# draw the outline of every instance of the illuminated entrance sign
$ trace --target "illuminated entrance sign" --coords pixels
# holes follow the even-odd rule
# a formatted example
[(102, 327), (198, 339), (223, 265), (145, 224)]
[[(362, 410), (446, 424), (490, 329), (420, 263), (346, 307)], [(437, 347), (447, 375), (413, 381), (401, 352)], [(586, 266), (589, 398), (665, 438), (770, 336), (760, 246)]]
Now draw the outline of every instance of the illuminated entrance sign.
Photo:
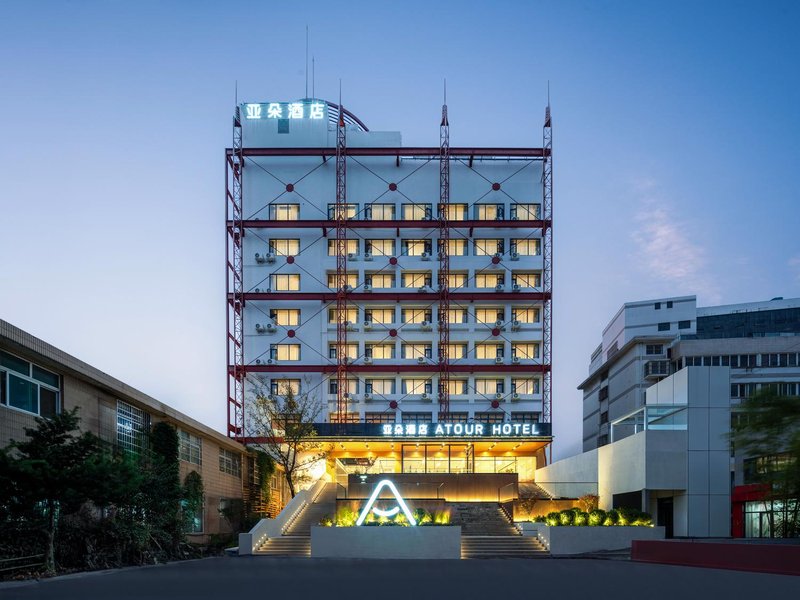
[[(356, 526), (361, 526), (371, 510), (379, 517), (392, 517), (398, 514), (402, 510), (411, 526), (416, 526), (416, 521), (411, 512), (395, 486), (390, 480), (383, 480), (378, 483), (356, 522)], [(398, 502), (398, 506), (388, 510), (377, 509), (374, 505), (380, 493), (383, 488), (388, 488)]]
[(267, 119), (303, 119), (320, 120), (325, 118), (326, 103), (318, 101), (298, 101), (287, 103), (249, 103), (244, 105), (245, 118), (250, 120)]
[(382, 435), (388, 437), (422, 438), (453, 437), (478, 438), (485, 437), (489, 438), (506, 437), (510, 438), (538, 436), (542, 434), (537, 423), (497, 423), (493, 424), (473, 423), (408, 423), (404, 424), (386, 424), (382, 426)]

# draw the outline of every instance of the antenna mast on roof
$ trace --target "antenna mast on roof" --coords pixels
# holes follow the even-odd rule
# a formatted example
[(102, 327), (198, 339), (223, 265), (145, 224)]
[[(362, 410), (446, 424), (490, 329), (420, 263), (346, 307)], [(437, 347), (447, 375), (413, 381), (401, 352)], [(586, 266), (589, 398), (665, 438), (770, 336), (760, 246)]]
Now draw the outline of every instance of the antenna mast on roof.
[(305, 98), (308, 98), (308, 66), (309, 44), (309, 29), (307, 24), (306, 27), (306, 41), (305, 64)]

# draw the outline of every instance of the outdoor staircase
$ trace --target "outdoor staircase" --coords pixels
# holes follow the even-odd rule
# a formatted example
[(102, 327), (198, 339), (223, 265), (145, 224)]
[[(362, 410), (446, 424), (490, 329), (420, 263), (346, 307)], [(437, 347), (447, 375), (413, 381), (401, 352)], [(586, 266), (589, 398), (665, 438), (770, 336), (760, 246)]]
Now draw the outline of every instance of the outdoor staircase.
[(536, 538), (522, 536), (505, 513), (497, 503), (451, 503), (451, 524), (462, 526), (461, 553), (462, 559), (495, 558), (542, 558), (549, 557), (549, 553)]
[(333, 517), (335, 512), (336, 496), (336, 483), (327, 483), (313, 503), (306, 506), (290, 524), (282, 536), (271, 538), (257, 548), (253, 554), (277, 557), (310, 557), (310, 528), (318, 524), (321, 518), (327, 515)]

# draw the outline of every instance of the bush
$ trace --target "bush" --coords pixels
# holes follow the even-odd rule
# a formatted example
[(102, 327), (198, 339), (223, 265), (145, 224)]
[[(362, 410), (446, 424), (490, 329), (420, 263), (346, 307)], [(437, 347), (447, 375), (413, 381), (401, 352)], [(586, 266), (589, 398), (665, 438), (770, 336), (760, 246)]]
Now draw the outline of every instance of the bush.
[(321, 526), (328, 527), (332, 527), (334, 523), (332, 517), (329, 515), (325, 515), (320, 519), (319, 524)]
[(560, 525), (560, 513), (553, 511), (546, 516), (545, 523), (550, 526), (555, 526)]
[(583, 511), (579, 511), (574, 513), (574, 520), (573, 524), (576, 526), (584, 526), (588, 525), (588, 520), (589, 514)]
[(602, 526), (606, 518), (606, 512), (600, 509), (596, 509), (589, 512), (588, 521), (588, 526)]
[(614, 526), (618, 524), (618, 520), (619, 516), (618, 512), (613, 509), (606, 513), (606, 516), (603, 522), (603, 526)]
[(573, 525), (575, 518), (575, 513), (572, 509), (562, 510), (559, 516), (559, 525), (566, 526)]
[[(341, 527), (349, 527), (354, 526), (358, 518), (358, 514), (350, 506), (343, 506), (336, 512), (336, 526)], [(369, 517), (373, 514), (371, 512), (366, 520), (369, 521)]]

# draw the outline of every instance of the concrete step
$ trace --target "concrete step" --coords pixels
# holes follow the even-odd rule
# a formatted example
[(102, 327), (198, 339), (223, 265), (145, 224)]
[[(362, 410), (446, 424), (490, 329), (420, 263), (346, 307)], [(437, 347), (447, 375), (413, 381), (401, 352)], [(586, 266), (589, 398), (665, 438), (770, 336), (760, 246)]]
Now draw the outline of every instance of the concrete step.
[(295, 557), (306, 557), (310, 556), (310, 538), (297, 536), (295, 537), (279, 537), (270, 539), (256, 550), (255, 554), (259, 555)]
[(519, 536), (515, 537), (503, 536), (462, 536), (461, 553), (463, 559), (498, 558), (546, 558), (550, 555), (536, 538)]

